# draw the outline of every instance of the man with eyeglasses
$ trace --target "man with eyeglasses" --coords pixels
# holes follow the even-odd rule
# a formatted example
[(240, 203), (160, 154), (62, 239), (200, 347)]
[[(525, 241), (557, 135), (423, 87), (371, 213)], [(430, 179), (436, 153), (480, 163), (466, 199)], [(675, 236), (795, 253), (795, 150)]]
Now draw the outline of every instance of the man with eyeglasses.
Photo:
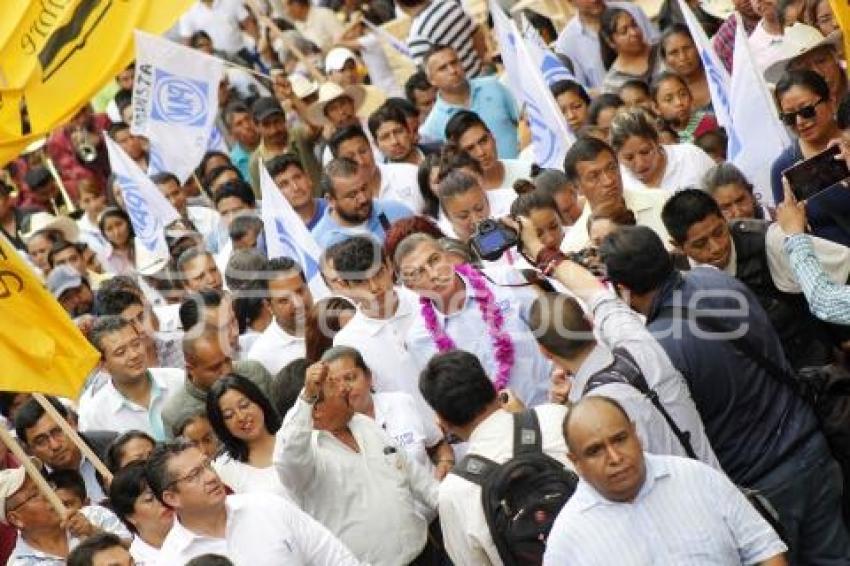
[[(93, 464), (81, 453), (77, 446), (64, 432), (35, 399), (29, 399), (18, 411), (15, 417), (15, 429), (17, 437), (31, 455), (39, 459), (45, 466), (47, 471), (68, 469), (78, 471), (83, 477), (89, 498), (93, 505), (107, 499)], [(108, 447), (119, 436), (117, 432), (110, 430), (91, 430), (79, 435), (101, 460), (105, 460)], [(55, 397), (46, 397), (60, 415), (75, 426), (75, 422), (70, 419), (68, 410)]]
[(15, 528), (18, 532), (17, 542), (7, 564), (18, 566), (63, 566), (69, 553), (80, 541), (72, 536), (63, 526), (63, 522), (22, 467), (0, 471), (0, 521)]
[(159, 563), (165, 565), (184, 564), (194, 557), (210, 553), (226, 556), (235, 563), (254, 566), (277, 565), (297, 566), (302, 565), (353, 566), (361, 563), (323, 526), (283, 498), (269, 493), (252, 493), (229, 495), (210, 462), (193, 443), (178, 442), (158, 447), (151, 455), (146, 465), (146, 473), (150, 487), (156, 497), (175, 512), (175, 521), (160, 550)]

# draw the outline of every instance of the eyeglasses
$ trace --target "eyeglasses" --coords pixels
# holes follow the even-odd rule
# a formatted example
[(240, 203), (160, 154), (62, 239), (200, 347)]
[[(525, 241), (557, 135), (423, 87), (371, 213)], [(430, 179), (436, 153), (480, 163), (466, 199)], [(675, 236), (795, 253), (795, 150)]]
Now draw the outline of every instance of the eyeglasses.
[(817, 102), (803, 107), (795, 111), (784, 112), (779, 115), (781, 119), (787, 126), (792, 127), (796, 125), (797, 119), (798, 116), (807, 120), (815, 118), (818, 105), (824, 102), (824, 100), (820, 98)]
[(175, 479), (168, 484), (165, 488), (169, 488), (181, 482), (187, 482), (196, 485), (204, 472), (213, 469), (211, 460), (207, 458), (202, 464), (192, 469), (185, 475)]
[(64, 432), (60, 427), (56, 426), (47, 432), (36, 436), (32, 440), (30, 444), (35, 447), (41, 449), (46, 448), (50, 440), (58, 441), (64, 438)]

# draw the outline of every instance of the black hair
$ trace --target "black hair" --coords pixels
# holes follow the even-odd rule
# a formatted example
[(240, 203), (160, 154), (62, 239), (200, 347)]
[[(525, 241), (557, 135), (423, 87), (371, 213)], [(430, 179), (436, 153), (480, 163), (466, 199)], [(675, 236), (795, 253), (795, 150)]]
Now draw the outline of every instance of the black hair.
[(723, 218), (721, 210), (715, 200), (706, 192), (693, 188), (689, 188), (677, 192), (670, 197), (664, 205), (661, 214), (662, 220), (673, 241), (680, 245), (686, 241), (688, 230), (695, 224), (713, 215)]
[[(108, 240), (105, 229), (106, 222), (109, 218), (116, 217), (125, 221), (128, 227), (129, 241), (132, 242), (135, 236), (133, 226), (130, 217), (124, 210), (114, 207), (106, 208), (101, 214), (98, 220), (98, 226), (100, 231), (104, 238)], [(132, 246), (130, 248), (132, 252)]]
[(325, 166), (323, 174), (320, 181), (320, 189), (323, 194), (329, 197), (335, 197), (335, 192), (333, 178), (348, 178), (357, 174), (359, 167), (358, 163), (350, 159), (343, 157), (335, 157)]
[(96, 533), (91, 536), (84, 539), (69, 553), (65, 563), (68, 566), (93, 566), (95, 557), (100, 552), (116, 547), (125, 548), (120, 538), (115, 534), (101, 531)]
[(120, 122), (115, 122), (110, 125), (107, 131), (108, 136), (114, 141), (116, 134), (122, 131), (129, 130), (130, 128), (129, 124), (122, 121), (118, 121)]
[(301, 160), (295, 153), (285, 153), (274, 157), (265, 162), (265, 165), (271, 177), (273, 178), (285, 171), (290, 167), (295, 167), (304, 172), (305, 170)]
[(611, 146), (600, 139), (587, 135), (578, 137), (566, 153), (564, 161), (564, 171), (569, 181), (575, 183), (578, 179), (578, 175), (577, 166), (579, 162), (593, 161), (603, 152), (608, 151), (616, 160), (616, 154)]
[(658, 288), (674, 271), (673, 261), (660, 238), (653, 230), (645, 226), (621, 226), (613, 233), (607, 236), (600, 247), (599, 254), (605, 264), (608, 277), (613, 283), (623, 285), (634, 293), (643, 294)]
[[(28, 443), (26, 433), (27, 430), (34, 427), (37, 423), (46, 413), (43, 407), (33, 398), (29, 398), (20, 408), (15, 418), (15, 430), (17, 439), (25, 445)], [(67, 420), (68, 415), (68, 411), (64, 405), (54, 396), (45, 395), (46, 400), (56, 409), (60, 416)]]
[(437, 218), (439, 214), (439, 200), (434, 191), (431, 190), (431, 175), (432, 169), (440, 167), (441, 156), (437, 154), (427, 154), (417, 168), (417, 180), (420, 193), (425, 203), (425, 214), (433, 218)]
[(163, 171), (154, 174), (150, 176), (152, 182), (157, 185), (169, 183), (173, 182), (178, 186), (182, 186), (177, 176), (170, 172)]
[(620, 16), (624, 14), (633, 20), (635, 20), (628, 11), (622, 8), (612, 8), (610, 7), (605, 9), (600, 18), (599, 37), (599, 42), (602, 59), (605, 69), (609, 69), (616, 59), (618, 55), (613, 46), (613, 37), (616, 31), (617, 22)]
[(388, 97), (382, 106), (383, 107), (391, 108), (401, 112), (406, 118), (419, 117), (420, 113), (414, 104), (406, 98), (396, 97)]
[(27, 393), (12, 391), (4, 391), (0, 393), (0, 414), (8, 420), (6, 421), (13, 422), (12, 414), (12, 410), (15, 400), (18, 395), (30, 395)]
[(236, 317), (240, 335), (244, 333), (253, 322), (262, 314), (266, 299), (267, 294), (262, 284), (252, 281), (250, 285), (241, 287), (233, 300), (233, 309)]
[(69, 491), (79, 498), (81, 503), (85, 506), (85, 501), (87, 497), (87, 493), (84, 479), (78, 470), (70, 469), (57, 469), (52, 471), (47, 475), (46, 479), (54, 490), (64, 489)]
[(451, 199), (477, 189), (482, 191), (484, 190), (476, 178), (462, 170), (454, 170), (449, 172), (443, 180), (439, 184), (439, 199), (442, 207), (445, 211), (445, 203)]
[(215, 308), (221, 305), (223, 299), (223, 295), (220, 291), (212, 289), (205, 289), (188, 295), (187, 295), (179, 306), (178, 314), (183, 330), (187, 333), (201, 321), (202, 315), (201, 308)]
[(134, 514), (136, 501), (149, 486), (145, 471), (146, 462), (137, 461), (129, 464), (123, 468), (114, 471), (113, 479), (109, 487), (109, 503), (112, 510), (132, 533), (138, 533), (137, 528), (129, 521), (129, 516)]
[(559, 293), (544, 293), (536, 297), (529, 312), (529, 325), (538, 343), (551, 353), (557, 356), (570, 359), (587, 345), (595, 342), (592, 325), (588, 322), (580, 305), (573, 297)]
[(200, 40), (205, 39), (212, 43), (212, 40), (210, 36), (206, 31), (202, 30), (197, 30), (190, 36), (189, 41), (189, 45), (193, 48), (197, 48)]
[(354, 236), (342, 242), (341, 246), (336, 246), (328, 253), (328, 257), (333, 263), (335, 271), (339, 274), (367, 274), (385, 260), (384, 250), (380, 243), (367, 236)]
[(539, 190), (532, 190), (532, 191), (519, 195), (511, 205), (510, 210), (511, 216), (528, 216), (532, 210), (549, 208), (559, 217), (558, 208), (552, 196)]
[(166, 504), (163, 498), (163, 492), (173, 484), (174, 479), (168, 469), (168, 464), (170, 460), (187, 450), (196, 448), (195, 444), (189, 441), (177, 440), (170, 443), (159, 444), (154, 450), (145, 464), (145, 476), (149, 486), (154, 495), (161, 503)]
[(67, 241), (63, 239), (61, 239), (53, 243), (48, 253), (48, 263), (51, 268), (55, 267), (54, 262), (54, 256), (70, 248), (77, 250), (79, 254), (79, 251), (75, 244)]
[(427, 69), (428, 62), (432, 56), (436, 54), (450, 49), (456, 52), (453, 46), (448, 44), (443, 44), (431, 43), (422, 56), (422, 62), (421, 64), (424, 69)]
[(588, 119), (587, 123), (594, 126), (598, 125), (599, 115), (605, 110), (611, 108), (619, 108), (626, 105), (619, 95), (612, 93), (602, 93), (593, 100), (588, 109)]
[(422, 70), (419, 70), (410, 75), (404, 85), (405, 96), (411, 103), (415, 104), (416, 101), (414, 91), (423, 91), (432, 88), (432, 86), (427, 77), (426, 73)]
[(306, 278), (302, 266), (290, 257), (283, 256), (276, 258), (270, 259), (267, 265), (267, 271), (269, 275), (266, 280), (266, 289), (269, 280), (286, 275), (292, 275), (292, 272), (297, 272), (300, 276), (302, 280), (306, 282)]
[(476, 126), (481, 126), (486, 132), (490, 133), (491, 131), (477, 113), (467, 110), (460, 110), (453, 115), (446, 124), (445, 129), (445, 138), (457, 144), (460, 138), (470, 129)]
[(740, 169), (733, 164), (728, 162), (724, 162), (716, 165), (707, 171), (702, 178), (701, 189), (708, 193), (713, 195), (716, 190), (722, 186), (732, 184), (739, 185), (751, 194), (754, 194), (754, 186)]
[(101, 288), (95, 294), (94, 313), (96, 316), (115, 315), (121, 315), (128, 308), (132, 306), (144, 306), (144, 302), (137, 292), (121, 289), (107, 289)]
[(232, 116), (235, 114), (247, 114), (253, 118), (251, 111), (243, 101), (239, 100), (235, 100), (227, 104), (222, 114), (223, 121), (228, 128), (232, 127), (230, 121)]
[(283, 418), (287, 413), (295, 404), (305, 383), (308, 361), (304, 358), (297, 358), (284, 366), (273, 381), (271, 394), (273, 402), (278, 413)]
[[(237, 175), (237, 179), (232, 179), (231, 181), (227, 181), (225, 184), (236, 181), (244, 181), (242, 173), (238, 168), (233, 165), (220, 165), (210, 170), (204, 178), (204, 187), (210, 189), (215, 182), (215, 181), (225, 173), (229, 172), (233, 172)], [(220, 190), (220, 186), (217, 190)]]
[(217, 208), (220, 201), (226, 198), (233, 197), (238, 199), (250, 207), (256, 206), (256, 199), (252, 187), (242, 179), (236, 179), (225, 183), (218, 188), (213, 197), (214, 202)]
[[(188, 561), (184, 566), (234, 566), (232, 561), (228, 558), (218, 554), (209, 553), (197, 556)], [(301, 0), (293, 0), (291, 1), (305, 3)]]
[(132, 323), (118, 315), (105, 315), (97, 318), (89, 331), (87, 336), (90, 343), (100, 352), (102, 356), (105, 356), (102, 340), (106, 336), (122, 330), (128, 327), (133, 327)]
[(347, 141), (360, 138), (366, 141), (367, 145), (370, 145), (369, 138), (363, 130), (361, 126), (357, 125), (349, 125), (337, 130), (330, 138), (327, 143), (332, 155), (336, 158), (339, 157), (339, 149), (342, 144)]
[(589, 106), (592, 100), (582, 85), (575, 81), (567, 79), (559, 80), (550, 85), (550, 90), (554, 98), (556, 98), (562, 94), (568, 92), (573, 94), (583, 100), (585, 104)]
[(657, 98), (660, 88), (665, 82), (673, 80), (677, 81), (690, 91), (690, 88), (687, 81), (683, 77), (672, 71), (663, 71), (653, 79), (650, 88), (650, 95), (653, 101), (657, 102)]
[(782, 98), (792, 87), (797, 86), (807, 89), (825, 101), (830, 100), (830, 93), (829, 88), (824, 78), (818, 73), (812, 70), (805, 69), (795, 70), (786, 71), (776, 84), (774, 95), (779, 106)]
[(121, 112), (132, 103), (132, 94), (133, 94), (131, 89), (119, 89), (116, 93), (113, 99), (117, 108)]
[(117, 472), (121, 469), (121, 461), (124, 457), (124, 449), (128, 443), (134, 440), (147, 440), (154, 448), (157, 442), (148, 434), (139, 430), (129, 430), (119, 435), (109, 446), (107, 450), (105, 461), (106, 466), (113, 474)]
[(661, 58), (667, 58), (666, 47), (666, 43), (669, 38), (678, 35), (685, 35), (690, 39), (692, 43), (695, 43), (687, 25), (683, 23), (676, 22), (671, 24), (662, 32), (659, 44)]
[(649, 119), (646, 112), (641, 108), (631, 108), (617, 113), (612, 121), (610, 129), (610, 145), (616, 151), (620, 151), (630, 138), (636, 137), (651, 141), (658, 145), (659, 141), (659, 135), (655, 126)]
[(238, 374), (230, 374), (220, 379), (213, 384), (207, 395), (206, 410), (209, 421), (216, 435), (219, 439), (230, 457), (237, 461), (247, 462), (249, 457), (249, 448), (246, 442), (235, 437), (227, 427), (219, 402), (220, 398), (227, 392), (231, 390), (238, 391), (252, 402), (260, 407), (264, 415), (264, 424), (268, 433), (272, 435), (276, 434), (281, 425), (281, 420), (271, 403), (258, 386), (248, 379)]
[(497, 397), (497, 393), (479, 360), (474, 354), (460, 350), (450, 350), (433, 356), (420, 374), (419, 388), (424, 398), (441, 419), (455, 426), (464, 426), (469, 424), (485, 410)]
[(622, 84), (617, 90), (617, 95), (622, 97), (621, 92), (628, 88), (637, 89), (641, 91), (647, 95), (651, 97), (651, 93), (649, 85), (644, 81), (640, 79), (629, 79)]
[(836, 112), (836, 119), (839, 129), (844, 130), (850, 129), (850, 93), (847, 93), (842, 99), (838, 105)]
[(205, 179), (209, 175), (210, 171), (207, 171), (207, 164), (213, 159), (217, 157), (226, 159), (227, 164), (232, 165), (232, 161), (226, 153), (216, 150), (209, 150), (204, 155), (195, 171), (199, 178)]
[(407, 123), (405, 113), (396, 106), (386, 103), (384, 103), (368, 117), (368, 128), (373, 138), (377, 140), (377, 132), (382, 125), (387, 122), (395, 122), (399, 124), (407, 130)]
[(320, 361), (327, 364), (334, 362), (341, 359), (347, 359), (353, 362), (355, 366), (363, 371), (368, 375), (371, 375), (371, 370), (366, 363), (361, 354), (357, 349), (349, 346), (339, 345), (341, 346), (334, 346), (326, 350), (322, 355)]

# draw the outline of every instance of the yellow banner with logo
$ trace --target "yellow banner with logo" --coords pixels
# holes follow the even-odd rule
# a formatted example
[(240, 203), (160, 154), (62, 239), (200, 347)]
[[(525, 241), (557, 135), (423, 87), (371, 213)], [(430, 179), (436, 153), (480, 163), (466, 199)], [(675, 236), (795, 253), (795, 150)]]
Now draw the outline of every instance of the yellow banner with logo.
[(46, 289), (43, 284), (4, 236), (0, 235), (0, 319), (3, 323), (0, 327), (0, 391), (39, 392), (75, 399), (79, 396), (87, 376), (98, 363), (100, 356), (97, 350), (90, 345), (66, 312)]
[(17, 24), (11, 27), (5, 20), (0, 27), (0, 58), (0, 166), (14, 158), (31, 142), (48, 134), (51, 130), (67, 121), (109, 81), (132, 61), (135, 53), (133, 30), (140, 29), (155, 34), (163, 33), (192, 5), (192, 0), (29, 0), (21, 11), (21, 0), (1, 0), (13, 4), (12, 16), (17, 16)]

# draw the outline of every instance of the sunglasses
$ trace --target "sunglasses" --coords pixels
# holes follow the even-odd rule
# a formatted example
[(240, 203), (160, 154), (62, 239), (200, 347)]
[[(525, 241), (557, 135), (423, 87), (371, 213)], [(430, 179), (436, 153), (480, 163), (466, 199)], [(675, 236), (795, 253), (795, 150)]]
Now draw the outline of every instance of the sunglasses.
[(815, 118), (818, 105), (825, 101), (821, 99), (810, 105), (805, 106), (795, 111), (781, 113), (780, 118), (787, 126), (792, 127), (796, 125), (797, 117), (800, 117), (807, 120)]

